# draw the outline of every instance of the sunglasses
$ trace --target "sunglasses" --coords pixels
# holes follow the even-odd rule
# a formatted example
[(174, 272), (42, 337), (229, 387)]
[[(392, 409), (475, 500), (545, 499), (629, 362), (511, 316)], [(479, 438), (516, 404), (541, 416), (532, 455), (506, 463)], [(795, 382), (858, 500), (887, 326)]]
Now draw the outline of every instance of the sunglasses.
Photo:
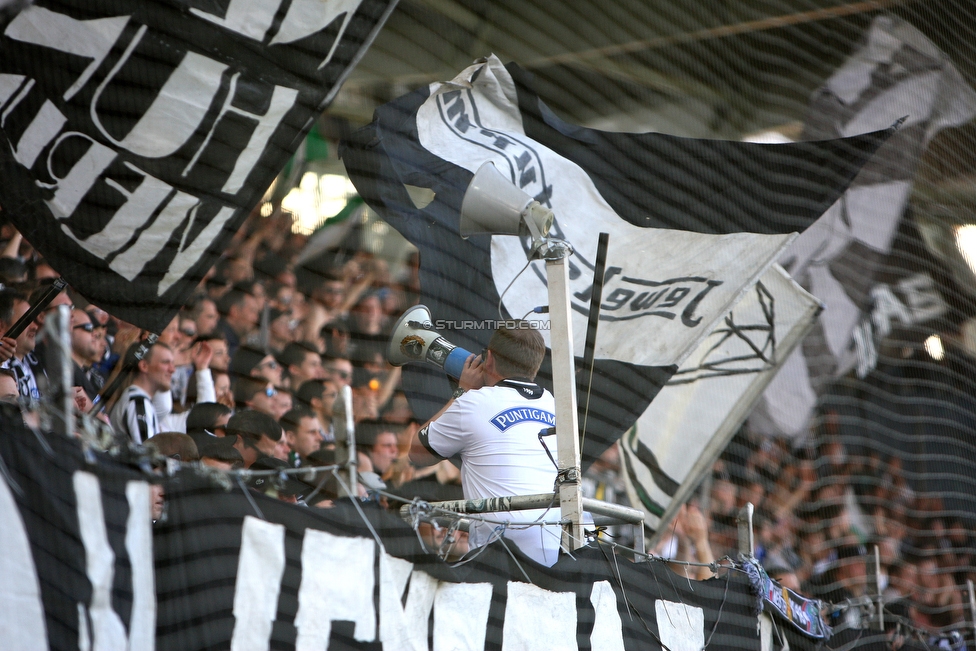
[(269, 360), (271, 361), (263, 362), (259, 363), (255, 368), (259, 368), (266, 367), (271, 370), (276, 370), (279, 366), (277, 362), (273, 360)]
[(80, 329), (85, 331), (89, 333), (93, 332), (95, 326), (90, 322), (87, 323), (76, 325), (71, 328), (74, 329)]
[(273, 397), (277, 395), (277, 390), (273, 387), (269, 387), (264, 390), (264, 394), (269, 398)]
[(345, 370), (327, 369), (329, 373), (334, 374), (343, 379), (350, 379), (351, 373)]
[(197, 332), (195, 330), (187, 329), (180, 329), (180, 332), (184, 335), (192, 338), (197, 336)]

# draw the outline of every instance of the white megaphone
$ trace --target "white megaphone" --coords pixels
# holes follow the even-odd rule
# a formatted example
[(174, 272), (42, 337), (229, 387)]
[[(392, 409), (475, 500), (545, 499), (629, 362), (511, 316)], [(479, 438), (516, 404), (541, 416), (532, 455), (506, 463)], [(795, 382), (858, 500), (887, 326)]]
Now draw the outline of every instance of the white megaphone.
[(459, 379), (465, 362), (472, 353), (449, 342), (433, 328), (431, 313), (425, 305), (417, 305), (407, 310), (395, 324), (387, 352), (388, 361), (395, 366), (401, 366), (410, 362), (428, 362), (441, 368), (452, 377)]
[(528, 234), (532, 238), (531, 258), (544, 246), (554, 219), (554, 213), (517, 187), (497, 170), (493, 163), (487, 161), (478, 170), (470, 182), (463, 199), (460, 214), (459, 227), (460, 235), (465, 239), (472, 235), (487, 234), (516, 235)]

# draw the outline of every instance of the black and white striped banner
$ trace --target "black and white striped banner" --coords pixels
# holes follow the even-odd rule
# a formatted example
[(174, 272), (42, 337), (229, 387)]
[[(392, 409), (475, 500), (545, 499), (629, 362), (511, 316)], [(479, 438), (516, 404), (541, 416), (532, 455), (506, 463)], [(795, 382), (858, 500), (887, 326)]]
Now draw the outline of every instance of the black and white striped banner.
[(150, 489), (141, 472), (102, 455), (85, 456), (77, 440), (30, 432), (13, 421), (20, 414), (0, 413), (0, 585), (0, 638), (4, 649), (191, 651), (207, 649), (259, 650), (274, 649), (559, 649), (696, 651), (706, 646), (758, 651), (756, 594), (744, 573), (733, 571), (710, 581), (691, 583), (657, 562), (634, 564), (605, 548), (585, 547), (548, 568), (533, 563), (513, 547), (511, 554), (494, 542), (468, 563), (453, 568), (422, 548), (414, 531), (398, 518), (364, 504), (362, 512), (347, 503), (324, 511), (280, 502), (188, 470), (180, 471), (166, 483), (166, 507), (161, 521), (150, 524)]

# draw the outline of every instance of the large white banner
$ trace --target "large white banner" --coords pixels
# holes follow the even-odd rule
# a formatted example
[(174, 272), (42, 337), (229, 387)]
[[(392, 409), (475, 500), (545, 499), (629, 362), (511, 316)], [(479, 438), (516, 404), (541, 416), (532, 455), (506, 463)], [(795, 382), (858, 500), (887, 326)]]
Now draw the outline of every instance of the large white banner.
[[(552, 231), (573, 245), (575, 265), (587, 271), (571, 276), (574, 348), (583, 351), (598, 233), (608, 231), (610, 244), (596, 357), (645, 366), (679, 364), (774, 260), (795, 236), (791, 234), (736, 233), (717, 235), (678, 230), (637, 227), (621, 218), (599, 192), (590, 176), (578, 164), (525, 136), (511, 78), (497, 57), (467, 68), (452, 81), (432, 86), (430, 96), (417, 112), (419, 142), (432, 154), (474, 173), (488, 161), (530, 196), (547, 196), (557, 221)], [(512, 236), (493, 236), (491, 250), (492, 279), (509, 315), (520, 316), (548, 303), (544, 263), (536, 261), (528, 271), (522, 240)], [(478, 129), (460, 128), (452, 117), (462, 110), (478, 117)]]

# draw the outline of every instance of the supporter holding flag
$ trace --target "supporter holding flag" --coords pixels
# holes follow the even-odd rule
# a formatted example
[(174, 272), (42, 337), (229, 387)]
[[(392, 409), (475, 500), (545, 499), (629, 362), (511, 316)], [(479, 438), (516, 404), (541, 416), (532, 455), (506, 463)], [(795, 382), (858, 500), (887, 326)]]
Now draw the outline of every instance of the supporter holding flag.
[[(25, 355), (25, 361), (30, 365), (35, 378), (46, 377), (47, 352), (47, 345), (42, 338), (36, 338), (34, 348)], [(73, 300), (66, 289), (55, 295), (48, 305), (38, 314), (35, 321), (37, 329), (35, 336), (41, 332), (45, 324), (48, 315), (56, 312), (61, 305), (67, 305), (70, 310), (74, 308)], [(54, 279), (43, 279), (31, 290), (27, 300), (30, 306), (38, 304), (54, 282)], [(43, 382), (39, 387), (44, 386)]]
[[(14, 349), (10, 351), (10, 338), (4, 338), (2, 351), (7, 358), (2, 367), (11, 369), (15, 375), (20, 396), (27, 404), (32, 404), (40, 398), (36, 377), (28, 356), (35, 349), (35, 340), (38, 327), (36, 322), (28, 325), (14, 341)], [(25, 295), (13, 290), (5, 289), (0, 292), (0, 327), (5, 333), (29, 310), (30, 306)]]
[(130, 381), (121, 394), (111, 413), (111, 423), (117, 434), (137, 444), (141, 444), (162, 430), (156, 409), (153, 404), (153, 396), (160, 392), (169, 392), (172, 375), (175, 369), (172, 350), (164, 344), (157, 343), (150, 347), (143, 359), (136, 361), (135, 354), (141, 344), (137, 342), (130, 347), (121, 363), (132, 362), (133, 370), (129, 372)]

